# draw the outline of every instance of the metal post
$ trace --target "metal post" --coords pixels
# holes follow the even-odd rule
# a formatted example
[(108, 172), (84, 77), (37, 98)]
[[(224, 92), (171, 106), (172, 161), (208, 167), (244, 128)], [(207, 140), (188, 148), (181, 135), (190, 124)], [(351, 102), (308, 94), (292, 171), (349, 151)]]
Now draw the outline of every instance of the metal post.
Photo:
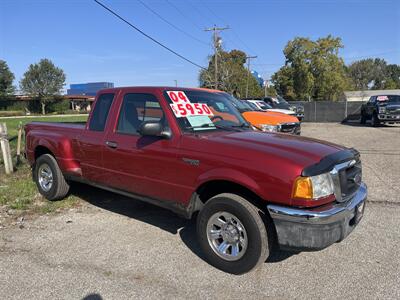
[(257, 56), (248, 56), (246, 57), (247, 63), (247, 69), (248, 73), (247, 75), (246, 90), (246, 99), (248, 96), (248, 87), (249, 83), (250, 69), (250, 60), (253, 58), (257, 58)]
[(214, 73), (215, 89), (218, 89), (218, 60), (217, 60), (219, 44), (219, 40), (218, 33), (223, 30), (230, 29), (229, 26), (224, 27), (222, 28), (218, 28), (215, 24), (214, 27), (210, 28), (206, 28), (205, 31), (213, 31), (213, 36), (214, 56)]
[(3, 159), (5, 167), (5, 173), (10, 175), (13, 171), (13, 167), (11, 153), (8, 139), (7, 134), (7, 128), (6, 123), (2, 123), (1, 125), (0, 123), (0, 142), (1, 150), (3, 155)]
[(21, 162), (21, 158), (20, 157), (21, 153), (21, 149), (22, 133), (22, 122), (20, 122), (19, 125), (18, 130), (17, 147), (17, 159), (16, 163), (18, 166)]

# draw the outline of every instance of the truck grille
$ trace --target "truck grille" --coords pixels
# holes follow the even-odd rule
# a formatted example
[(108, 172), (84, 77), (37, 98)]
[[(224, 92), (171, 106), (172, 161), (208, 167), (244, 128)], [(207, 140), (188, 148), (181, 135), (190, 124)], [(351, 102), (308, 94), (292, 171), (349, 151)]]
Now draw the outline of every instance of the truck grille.
[(344, 202), (348, 200), (356, 193), (362, 181), (362, 174), (361, 161), (358, 159), (343, 163), (339, 165), (335, 166), (334, 170), (336, 170), (332, 174), (336, 187), (335, 195), (338, 202)]
[(386, 110), (386, 112), (390, 114), (394, 114), (396, 115), (400, 114), (400, 107), (387, 107)]
[(286, 133), (299, 134), (300, 132), (300, 123), (295, 122), (293, 123), (284, 123), (280, 125), (280, 132)]

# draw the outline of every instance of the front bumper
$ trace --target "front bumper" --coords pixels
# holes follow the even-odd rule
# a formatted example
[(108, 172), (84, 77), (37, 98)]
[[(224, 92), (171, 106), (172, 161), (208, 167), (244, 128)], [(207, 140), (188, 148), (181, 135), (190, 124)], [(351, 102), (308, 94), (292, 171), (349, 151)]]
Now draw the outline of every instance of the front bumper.
[(300, 250), (319, 250), (324, 248), (347, 237), (359, 222), (362, 217), (367, 197), (367, 187), (363, 182), (353, 197), (345, 203), (338, 203), (325, 210), (321, 210), (321, 208), (311, 209), (298, 209), (270, 204), (267, 208), (274, 222), (277, 234), (278, 242), (281, 248)]
[(389, 122), (400, 123), (400, 114), (395, 115), (395, 114), (380, 114), (379, 113), (378, 118), (381, 122)]

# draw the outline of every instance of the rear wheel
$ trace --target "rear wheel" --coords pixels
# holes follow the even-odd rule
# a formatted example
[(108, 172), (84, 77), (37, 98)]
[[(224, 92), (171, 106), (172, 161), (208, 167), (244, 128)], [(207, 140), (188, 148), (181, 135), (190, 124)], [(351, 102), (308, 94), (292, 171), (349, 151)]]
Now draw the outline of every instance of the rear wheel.
[(33, 171), (35, 181), (39, 191), (46, 199), (51, 200), (59, 200), (64, 198), (67, 194), (69, 190), (69, 186), (64, 177), (55, 159), (52, 155), (48, 154), (44, 154), (37, 159), (35, 164), (34, 173)]
[(243, 198), (237, 195), (225, 193), (216, 196), (207, 201), (205, 205), (198, 215), (197, 226), (197, 234), (201, 248), (210, 264), (226, 272), (237, 274), (242, 274), (250, 271), (264, 262), (269, 254), (269, 247), (266, 227), (260, 215), (259, 209)]

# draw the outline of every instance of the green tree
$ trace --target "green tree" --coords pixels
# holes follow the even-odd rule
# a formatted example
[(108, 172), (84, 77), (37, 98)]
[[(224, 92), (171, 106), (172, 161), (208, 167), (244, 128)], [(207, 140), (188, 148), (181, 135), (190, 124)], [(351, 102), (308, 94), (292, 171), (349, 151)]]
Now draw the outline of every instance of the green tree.
[(400, 89), (400, 65), (395, 64), (391, 64), (386, 66), (386, 77), (385, 88), (388, 89)]
[(22, 79), (20, 82), (20, 86), (21, 90), (30, 95), (38, 98), (41, 104), (42, 110), (42, 114), (46, 114), (46, 105), (49, 103), (54, 101), (55, 96), (60, 95), (62, 89), (65, 84), (66, 77), (64, 71), (56, 66), (48, 59), (42, 59), (36, 64), (31, 64), (28, 69), (24, 74)]
[(376, 58), (371, 58), (352, 62), (347, 68), (347, 73), (351, 81), (352, 89), (356, 90), (379, 89), (393, 89), (400, 88), (400, 66), (395, 64), (388, 65), (384, 59)]
[(0, 99), (5, 98), (10, 95), (14, 93), (15, 89), (13, 85), (14, 75), (10, 70), (7, 64), (4, 60), (0, 60)]
[[(217, 72), (218, 89), (234, 94), (238, 97), (244, 97), (246, 93), (246, 88), (248, 84), (248, 97), (259, 97), (263, 95), (263, 90), (250, 72), (249, 73), (245, 67), (246, 59), (246, 53), (239, 50), (234, 50), (227, 52), (219, 48), (218, 55), (218, 74)], [(207, 69), (200, 72), (199, 76), (200, 86), (208, 88), (216, 88), (215, 79), (215, 64), (214, 55), (209, 57), (209, 64)]]
[(344, 90), (347, 85), (344, 61), (338, 55), (339, 49), (343, 47), (341, 39), (329, 36), (312, 41), (308, 38), (298, 37), (288, 42), (283, 52), (286, 59), (285, 65), (272, 76), (272, 80), (278, 92), (289, 99), (308, 100), (312, 98), (316, 100), (338, 100), (342, 95)]

